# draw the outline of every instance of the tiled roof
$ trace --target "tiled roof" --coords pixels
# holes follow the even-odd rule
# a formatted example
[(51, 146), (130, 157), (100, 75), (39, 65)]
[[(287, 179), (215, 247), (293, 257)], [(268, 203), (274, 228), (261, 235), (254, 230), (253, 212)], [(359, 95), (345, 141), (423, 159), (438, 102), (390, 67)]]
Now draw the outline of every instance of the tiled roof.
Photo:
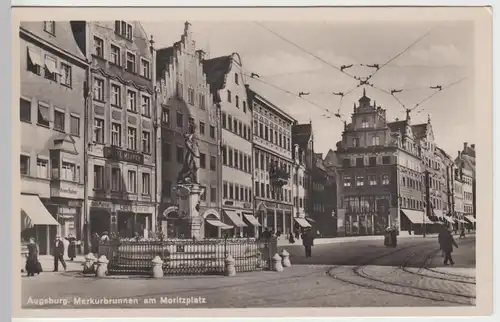
[(292, 140), (294, 144), (297, 144), (302, 147), (306, 145), (309, 141), (312, 135), (312, 126), (309, 122), (309, 124), (297, 124), (292, 126)]
[(425, 137), (427, 130), (427, 123), (423, 123), (425, 124), (417, 124), (412, 126), (412, 130), (415, 138), (418, 139)]
[(211, 93), (216, 99), (218, 91), (224, 87), (226, 74), (229, 72), (231, 65), (232, 60), (231, 56), (222, 56), (211, 59), (202, 61), (203, 71), (206, 76), (207, 82), (210, 86)]
[(387, 125), (390, 131), (393, 132), (400, 132), (403, 134), (405, 133), (406, 121), (404, 120), (400, 121), (398, 121), (387, 123)]
[(156, 73), (157, 79), (163, 79), (164, 77), (165, 71), (167, 71), (174, 53), (174, 48), (173, 46), (165, 48), (159, 49), (158, 49), (156, 53)]

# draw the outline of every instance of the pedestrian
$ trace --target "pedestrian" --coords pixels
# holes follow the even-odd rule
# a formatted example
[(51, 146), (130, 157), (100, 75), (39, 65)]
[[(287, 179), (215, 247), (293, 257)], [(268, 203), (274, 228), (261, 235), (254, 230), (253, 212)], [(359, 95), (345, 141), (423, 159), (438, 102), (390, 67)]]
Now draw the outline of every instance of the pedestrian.
[(68, 249), (67, 254), (68, 252), (68, 256), (72, 262), (76, 256), (76, 238), (71, 235), (73, 234), (69, 234), (65, 239), (69, 242)]
[(262, 238), (267, 241), (268, 240), (270, 239), (272, 235), (270, 231), (269, 232), (269, 228), (266, 227), (263, 233), (262, 234)]
[(28, 254), (27, 256), (25, 268), (27, 272), (28, 276), (33, 276), (36, 274), (40, 274), (41, 271), (42, 273), (42, 268), (38, 257), (39, 253), (37, 244), (35, 242), (34, 238), (29, 238), (29, 242), (27, 246), (28, 250)]
[(441, 250), (445, 253), (444, 260), (444, 265), (447, 266), (449, 262), (451, 265), (455, 265), (451, 255), (453, 251), (453, 246), (457, 248), (458, 248), (458, 246), (455, 241), (452, 234), (451, 235), (451, 230), (446, 230), (443, 234), (440, 241)]
[(58, 271), (58, 267), (59, 261), (60, 261), (65, 271), (66, 271), (66, 263), (64, 259), (64, 244), (59, 235), (57, 235), (53, 245), (54, 266), (54, 270), (52, 271), (56, 272)]
[(110, 238), (109, 239), (108, 232), (106, 231), (104, 231), (101, 236), (100, 240), (102, 241), (100, 242), (109, 242)]
[(314, 244), (314, 237), (311, 230), (307, 230), (309, 231), (304, 232), (301, 237), (303, 245), (305, 249), (305, 254), (306, 258), (312, 258), (312, 247)]
[(91, 238), (91, 252), (95, 255), (97, 256), (98, 254), (98, 249), (100, 238), (101, 237), (97, 234), (99, 233), (94, 233)]
[(290, 233), (289, 235), (289, 239), (288, 239), (290, 244), (294, 244), (295, 243), (295, 239), (294, 238), (293, 233)]
[(465, 232), (465, 228), (462, 226), (460, 234), (459, 239), (464, 238), (466, 238)]
[(445, 228), (442, 224), (439, 229), (438, 238), (438, 242), (440, 246), (441, 254), (442, 257), (446, 256), (442, 248), (442, 242), (444, 234), (447, 232), (446, 227)]

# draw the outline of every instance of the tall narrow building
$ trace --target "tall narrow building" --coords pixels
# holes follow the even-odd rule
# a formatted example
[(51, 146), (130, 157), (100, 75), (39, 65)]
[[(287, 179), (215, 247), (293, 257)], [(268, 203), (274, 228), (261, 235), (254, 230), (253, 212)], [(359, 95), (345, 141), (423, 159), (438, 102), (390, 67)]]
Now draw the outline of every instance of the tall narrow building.
[(161, 146), (162, 160), (161, 165), (162, 197), (160, 210), (161, 214), (160, 218), (163, 232), (170, 238), (179, 237), (189, 237), (190, 233), (188, 218), (183, 213), (179, 213), (175, 207), (179, 204), (175, 190), (179, 173), (184, 163), (185, 149), (185, 134), (193, 133), (199, 148), (199, 160), (198, 181), (205, 188), (205, 192), (200, 196), (199, 212), (203, 218), (201, 230), (203, 236), (210, 237), (220, 235), (221, 229), (231, 229), (231, 225), (223, 224), (221, 214), (220, 192), (218, 188), (222, 185), (220, 152), (218, 147), (220, 139), (219, 121), (220, 113), (218, 104), (215, 104), (203, 68), (203, 53), (196, 50), (196, 45), (192, 37), (191, 24), (186, 21), (181, 39), (170, 47), (158, 49), (156, 53), (156, 76), (159, 93), (158, 103), (162, 114)]

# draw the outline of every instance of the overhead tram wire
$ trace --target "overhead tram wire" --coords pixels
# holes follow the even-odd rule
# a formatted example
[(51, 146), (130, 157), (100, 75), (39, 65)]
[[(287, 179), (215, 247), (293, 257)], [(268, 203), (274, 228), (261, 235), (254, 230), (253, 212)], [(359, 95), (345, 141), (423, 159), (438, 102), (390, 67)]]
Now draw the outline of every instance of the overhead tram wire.
[(463, 77), (463, 78), (443, 86), (439, 85), (435, 87), (438, 87), (438, 89), (432, 94), (421, 101), (411, 108), (409, 110), (411, 111), (417, 108), (430, 99), (437, 94), (443, 91), (461, 83), (467, 79), (469, 77)]

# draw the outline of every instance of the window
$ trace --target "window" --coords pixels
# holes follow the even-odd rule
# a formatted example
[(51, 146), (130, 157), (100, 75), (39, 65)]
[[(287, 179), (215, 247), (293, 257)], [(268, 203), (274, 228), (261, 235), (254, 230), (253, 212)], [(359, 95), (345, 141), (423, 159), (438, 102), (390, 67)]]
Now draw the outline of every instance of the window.
[(111, 171), (111, 190), (114, 191), (120, 191), (121, 189), (121, 180), (122, 182), (121, 174), (121, 170), (118, 168), (112, 168)]
[(115, 21), (115, 33), (129, 40), (132, 40), (133, 33), (132, 32), (132, 25), (127, 23), (124, 21)]
[(188, 103), (192, 105), (194, 105), (194, 89), (190, 87), (188, 89)]
[(71, 66), (67, 64), (63, 63), (61, 63), (61, 67), (60, 72), (61, 73), (60, 80), (61, 84), (65, 86), (71, 87), (72, 85), (72, 75)]
[(222, 146), (221, 149), (222, 161), (224, 165), (227, 165), (227, 148), (226, 146)]
[(371, 175), (367, 178), (369, 178), (369, 183), (371, 186), (376, 185), (377, 185), (377, 183), (376, 176), (372, 175)]
[(382, 164), (386, 165), (391, 163), (391, 157), (389, 156), (383, 156), (382, 159)]
[(104, 120), (96, 118), (94, 118), (94, 127), (93, 138), (93, 142), (101, 144), (104, 144)]
[(239, 120), (235, 119), (233, 121), (234, 134), (235, 132), (237, 135), (238, 131), (238, 121)]
[(234, 188), (232, 183), (230, 183), (229, 186), (229, 199), (234, 199)]
[(20, 174), (23, 175), (29, 175), (30, 173), (29, 168), (30, 170), (30, 157), (25, 155), (20, 155)]
[(200, 153), (200, 168), (205, 169), (206, 167), (206, 154), (202, 153)]
[(239, 153), (237, 150), (234, 150), (234, 166), (237, 170), (239, 167), (238, 163), (239, 159), (238, 157)]
[(54, 130), (60, 131), (63, 132), (65, 131), (65, 113), (61, 111), (57, 110), (54, 110)]
[(364, 177), (362, 176), (357, 176), (356, 179), (356, 186), (364, 186)]
[(45, 31), (51, 34), (51, 35), (55, 35), (55, 21), (44, 21), (44, 31)]
[(243, 108), (243, 112), (246, 113), (246, 102), (244, 101), (242, 102)]
[(233, 151), (230, 147), (229, 149), (228, 156), (228, 165), (232, 167), (233, 165)]
[(176, 155), (177, 163), (182, 164), (183, 164), (184, 160), (184, 150), (183, 148), (178, 146), (177, 148)]
[(382, 184), (384, 185), (388, 185), (389, 183), (389, 175), (384, 174), (383, 176), (382, 174)]
[(104, 188), (104, 166), (94, 165), (94, 188), (95, 190), (99, 190)]
[(364, 166), (364, 158), (356, 158), (356, 166)]
[(204, 122), (200, 122), (199, 125), (199, 131), (201, 135), (205, 135), (205, 124)]
[(72, 163), (66, 162), (62, 162), (61, 177), (62, 180), (71, 181), (76, 181), (76, 165)]
[(183, 128), (183, 114), (179, 112), (178, 111), (176, 115), (177, 117), (176, 119), (177, 123), (177, 127), (182, 128)]
[(104, 56), (104, 44), (103, 39), (95, 36), (93, 38), (93, 49), (94, 47), (93, 55), (98, 57), (103, 58)]
[(167, 108), (163, 107), (162, 109), (162, 113), (161, 120), (162, 124), (165, 125), (169, 124), (170, 114), (170, 110)]
[(380, 140), (378, 136), (374, 136), (373, 138), (372, 136), (372, 145), (376, 146), (380, 145)]
[(369, 165), (371, 166), (375, 166), (377, 162), (376, 161), (376, 157), (369, 157)]
[[(270, 141), (274, 143), (273, 135), (273, 131), (270, 131)], [(276, 135), (276, 141), (278, 139)]]
[(238, 133), (240, 136), (244, 136), (243, 135), (242, 123), (240, 122), (238, 122)]
[(237, 94), (235, 97), (235, 104), (238, 109), (239, 107), (239, 97)]
[(149, 117), (151, 116), (151, 112), (150, 97), (146, 96), (143, 95), (142, 98), (142, 105), (141, 103), (142, 108), (142, 112), (141, 112), (143, 116)]
[(20, 121), (29, 122), (31, 122), (31, 101), (25, 100), (27, 99), (20, 98)]
[(210, 159), (210, 170), (215, 171), (216, 171), (216, 158), (215, 156), (211, 156)]
[(45, 78), (50, 80), (55, 81), (57, 80), (57, 76), (60, 72), (57, 68), (56, 59), (51, 57), (52, 56), (45, 55)]
[(231, 102), (231, 91), (229, 90), (227, 90), (227, 101), (230, 102)]
[(351, 185), (351, 177), (347, 176), (344, 176), (343, 181), (344, 188), (345, 187), (350, 187)]
[(37, 75), (41, 75), (41, 70), (42, 62), (40, 53), (32, 48), (28, 47), (28, 51), (27, 56), (28, 56), (27, 63), (27, 70)]
[(150, 194), (151, 182), (150, 174), (148, 173), (142, 173), (142, 194), (147, 195), (149, 195)]
[(133, 53), (127, 52), (126, 57), (126, 69), (128, 72), (135, 73), (136, 71), (136, 57)]
[(210, 137), (215, 139), (215, 126), (211, 125), (210, 128)]
[(353, 141), (353, 147), (359, 147), (359, 138), (354, 138)]
[(131, 90), (128, 90), (127, 93), (127, 109), (130, 111), (137, 112), (136, 94), (137, 93)]
[(93, 93), (94, 99), (100, 101), (104, 101), (104, 80), (96, 78), (94, 78), (94, 88)]
[(366, 119), (363, 119), (362, 122), (362, 128), (368, 128), (369, 126), (369, 125)]
[(216, 202), (217, 196), (216, 192), (216, 188), (214, 187), (210, 187), (210, 201), (212, 202)]
[(111, 45), (111, 51), (110, 55), (111, 63), (118, 66), (121, 66), (121, 51), (119, 47), (114, 45)]
[(269, 130), (268, 126), (265, 126), (264, 138), (265, 140), (269, 140)]
[(205, 95), (202, 93), (200, 93), (199, 96), (199, 105), (200, 109), (205, 109)]
[(39, 101), (38, 108), (38, 119), (37, 123), (40, 125), (47, 127), (49, 127), (50, 121), (49, 107), (46, 105), (40, 102)]
[(176, 93), (179, 98), (182, 98), (183, 96), (183, 84), (179, 81), (177, 81), (176, 86)]
[(143, 153), (150, 154), (151, 152), (151, 143), (150, 132), (146, 131), (143, 131), (142, 134), (142, 149)]
[(150, 79), (150, 62), (142, 58), (141, 59), (141, 73), (140, 75), (145, 78)]
[(37, 158), (37, 177), (40, 178), (48, 178), (48, 173), (49, 175), (48, 168), (48, 160), (39, 158)]
[(136, 193), (137, 191), (137, 182), (136, 171), (130, 170), (129, 169), (128, 174), (127, 191), (131, 193)]
[(227, 125), (228, 127), (226, 128), (230, 131), (232, 131), (233, 126), (232, 125), (232, 118), (229, 114), (228, 118), (227, 123), (228, 121)]
[(113, 84), (111, 86), (111, 105), (116, 106), (121, 106), (121, 88), (119, 85)]
[(235, 76), (235, 84), (239, 84), (239, 77), (237, 76), (239, 76), (236, 72), (234, 76)]
[(116, 123), (112, 123), (111, 143), (114, 146), (121, 146), (121, 125)]
[(131, 150), (137, 150), (137, 132), (136, 128), (130, 127), (128, 127), (127, 133), (128, 143), (127, 148)]

